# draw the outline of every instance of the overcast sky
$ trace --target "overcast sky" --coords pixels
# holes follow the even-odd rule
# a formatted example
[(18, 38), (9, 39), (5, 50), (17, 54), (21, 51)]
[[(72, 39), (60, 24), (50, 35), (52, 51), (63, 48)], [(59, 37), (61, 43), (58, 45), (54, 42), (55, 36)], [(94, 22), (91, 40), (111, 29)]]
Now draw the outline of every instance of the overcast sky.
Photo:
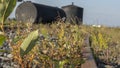
[[(84, 20), (83, 20), (85, 24), (97, 24), (111, 26), (120, 26), (120, 0), (23, 0), (26, 1), (30, 1), (42, 4), (53, 6), (58, 7), (60, 8), (61, 6), (70, 5), (73, 1), (74, 3), (74, 4), (80, 7), (83, 7), (84, 9)], [(15, 12), (13, 12), (10, 17), (14, 17)], [(18, 2), (17, 5), (19, 4)]]

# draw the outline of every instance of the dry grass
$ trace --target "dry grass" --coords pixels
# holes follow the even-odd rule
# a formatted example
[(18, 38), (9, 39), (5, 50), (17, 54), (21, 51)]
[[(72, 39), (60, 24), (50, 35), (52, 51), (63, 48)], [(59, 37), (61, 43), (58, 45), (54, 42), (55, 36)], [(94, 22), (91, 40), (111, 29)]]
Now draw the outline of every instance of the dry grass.
[[(103, 37), (98, 41), (102, 41), (106, 44), (110, 44), (104, 46), (108, 46), (109, 51), (110, 52), (112, 52), (117, 56), (118, 53), (119, 55), (119, 52), (115, 52), (115, 47), (111, 47), (112, 43), (115, 43), (120, 46), (120, 28), (105, 27), (101, 27), (101, 28), (84, 25), (71, 25), (73, 24), (59, 22), (51, 24), (38, 24), (22, 23), (18, 23), (14, 22), (12, 23), (8, 23), (7, 26), (8, 27), (15, 31), (16, 35), (12, 40), (11, 45), (13, 49), (12, 53), (14, 56), (14, 60), (20, 64), (22, 68), (23, 67), (31, 67), (31, 65), (36, 65), (37, 67), (37, 64), (42, 66), (44, 67), (46, 66), (44, 65), (49, 66), (52, 68), (56, 62), (57, 61), (61, 62), (63, 61), (67, 62), (64, 64), (69, 65), (74, 65), (78, 66), (83, 63), (83, 60), (81, 54), (81, 48), (84, 44), (83, 42), (85, 38), (85, 36), (89, 34), (91, 35), (99, 33), (101, 37), (102, 35)], [(27, 37), (27, 35), (32, 31), (37, 29), (39, 29), (39, 33), (40, 37), (35, 47), (35, 49), (33, 48), (31, 52), (23, 58), (22, 59), (19, 55), (19, 51), (20, 45), (25, 37)], [(98, 51), (96, 47), (93, 47), (95, 55), (100, 59), (101, 59), (98, 52), (95, 51)], [(106, 57), (105, 53), (109, 53), (105, 51), (107, 50), (103, 48), (102, 50), (101, 50), (104, 55), (101, 57)], [(102, 40), (110, 38), (110, 41), (107, 41), (107, 43)], [(110, 59), (109, 57), (101, 60), (107, 61), (106, 60), (108, 61)], [(92, 43), (97, 41), (92, 40)], [(111, 53), (108, 54), (110, 55), (106, 55), (109, 56), (111, 55)], [(74, 59), (75, 61), (71, 60)], [(119, 48), (118, 50), (120, 50)]]

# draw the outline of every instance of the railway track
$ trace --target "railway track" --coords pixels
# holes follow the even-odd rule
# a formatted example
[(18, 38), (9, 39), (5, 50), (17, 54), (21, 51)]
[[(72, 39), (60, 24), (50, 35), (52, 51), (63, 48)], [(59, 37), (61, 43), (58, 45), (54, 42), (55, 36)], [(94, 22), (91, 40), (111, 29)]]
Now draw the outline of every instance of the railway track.
[(83, 55), (83, 56), (86, 60), (85, 59), (85, 64), (84, 62), (81, 66), (81, 68), (98, 68), (96, 64), (95, 59), (94, 59), (92, 51), (90, 46), (89, 39), (90, 36), (88, 35), (85, 40), (85, 46), (84, 46), (82, 51)]

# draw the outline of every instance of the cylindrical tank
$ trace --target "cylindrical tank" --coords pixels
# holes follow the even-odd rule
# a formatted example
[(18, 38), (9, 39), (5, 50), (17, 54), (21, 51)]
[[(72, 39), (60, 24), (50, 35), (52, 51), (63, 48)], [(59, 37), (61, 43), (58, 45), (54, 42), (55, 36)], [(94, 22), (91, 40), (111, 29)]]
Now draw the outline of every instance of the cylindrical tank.
[(49, 6), (40, 4), (29, 2), (31, 1), (26, 1), (28, 2), (24, 2), (17, 7), (15, 15), (16, 16), (16, 20), (18, 21), (25, 22), (38, 23), (39, 22), (46, 23), (50, 22), (55, 21), (59, 18), (63, 18), (67, 16), (66, 15), (65, 13), (62, 9), (55, 7)]
[(24, 0), (17, 0), (18, 2), (22, 2)]
[(72, 3), (72, 5), (63, 6), (62, 8), (65, 12), (67, 17), (67, 21), (71, 23), (73, 23), (82, 24), (83, 18), (83, 8), (76, 6)]

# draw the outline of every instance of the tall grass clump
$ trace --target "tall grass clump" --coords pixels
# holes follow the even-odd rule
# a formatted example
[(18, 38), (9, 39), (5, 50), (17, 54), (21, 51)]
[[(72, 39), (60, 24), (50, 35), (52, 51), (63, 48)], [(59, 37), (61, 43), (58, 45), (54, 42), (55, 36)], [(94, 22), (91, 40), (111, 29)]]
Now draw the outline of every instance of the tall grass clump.
[(93, 50), (93, 52), (95, 56), (96, 60), (98, 63), (98, 64), (102, 63), (103, 64), (116, 66), (119, 65), (120, 57), (119, 59), (120, 54), (119, 56), (120, 53), (120, 50), (119, 49), (120, 45), (118, 41), (120, 40), (119, 38), (120, 36), (119, 34), (118, 36), (119, 32), (119, 28), (115, 28), (107, 27), (97, 28), (93, 27), (90, 33), (91, 34), (90, 39), (90, 43)]
[(6, 39), (6, 36), (4, 32), (4, 23), (7, 18), (10, 14), (14, 8), (16, 4), (16, 0), (0, 0), (0, 45), (1, 47)]
[[(14, 61), (18, 63), (21, 67), (25, 68), (27, 67), (29, 68), (34, 66), (35, 67), (39, 67), (48, 68), (46, 67), (55, 68), (53, 67), (57, 68), (70, 67), (74, 68), (76, 67), (80, 67), (83, 62), (84, 64), (84, 61), (82, 57), (81, 50), (83, 44), (84, 46), (84, 41), (86, 34), (87, 33), (82, 32), (81, 27), (81, 26), (76, 25), (72, 25), (68, 23), (55, 23), (53, 24), (39, 24), (39, 26), (35, 24), (30, 26), (26, 25), (27, 26), (27, 30), (26, 27), (24, 32), (22, 31), (18, 32), (20, 33), (19, 38), (21, 38), (17, 40), (18, 41), (11, 43), (13, 44), (12, 46), (13, 50), (12, 53), (14, 56)], [(22, 58), (21, 56), (21, 52), (20, 48), (21, 46), (24, 50), (24, 47), (26, 43), (23, 44), (24, 41), (25, 43), (26, 36), (28, 38), (31, 33), (31, 31), (35, 30), (38, 29), (38, 36), (35, 44), (31, 45), (34, 46), (31, 50), (29, 50), (30, 51), (26, 53), (26, 52), (22, 54)], [(32, 46), (30, 46), (27, 44), (28, 49)], [(17, 37), (12, 40), (16, 40), (18, 38), (18, 37)], [(32, 28), (32, 30), (30, 28), (28, 31), (28, 27)], [(33, 32), (34, 36), (36, 33)], [(33, 27), (37, 26), (36, 27), (36, 28)], [(28, 40), (30, 40), (29, 38)]]

